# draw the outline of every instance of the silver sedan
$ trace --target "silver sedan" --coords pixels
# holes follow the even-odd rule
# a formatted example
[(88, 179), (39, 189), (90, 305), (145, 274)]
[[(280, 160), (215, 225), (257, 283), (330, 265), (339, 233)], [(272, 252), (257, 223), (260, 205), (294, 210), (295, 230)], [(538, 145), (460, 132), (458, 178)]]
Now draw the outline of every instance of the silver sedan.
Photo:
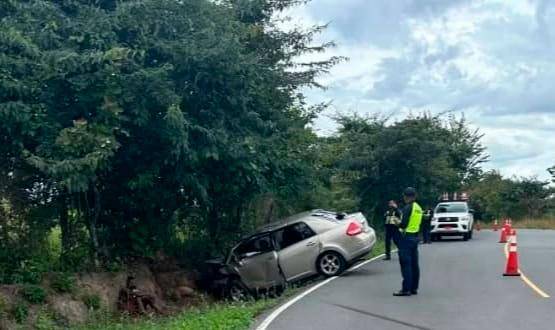
[(293, 282), (319, 273), (327, 277), (339, 275), (351, 264), (369, 253), (375, 244), (376, 240), (375, 232), (368, 224), (362, 213), (344, 214), (321, 210), (315, 210), (301, 213), (261, 228), (253, 235), (243, 240), (233, 247), (219, 269), (224, 276), (226, 292), (233, 299), (241, 299), (246, 295), (268, 290), (283, 288), (286, 283)]

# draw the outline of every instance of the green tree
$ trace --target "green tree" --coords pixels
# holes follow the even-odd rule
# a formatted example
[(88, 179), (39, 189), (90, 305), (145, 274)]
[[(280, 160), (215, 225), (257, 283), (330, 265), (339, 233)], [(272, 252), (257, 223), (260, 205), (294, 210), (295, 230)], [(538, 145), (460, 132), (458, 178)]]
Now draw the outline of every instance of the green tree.
[(343, 146), (338, 158), (340, 167), (349, 173), (360, 203), (360, 208), (372, 215), (379, 216), (384, 210), (387, 200), (400, 198), (403, 189), (408, 186), (413, 186), (418, 190), (421, 203), (432, 206), (443, 191), (456, 191), (471, 177), (480, 173), (480, 165), (487, 160), (485, 149), (480, 143), (481, 136), (479, 132), (470, 130), (464, 119), (449, 117), (446, 121), (439, 116), (423, 114), (399, 121), (392, 124), (387, 124), (387, 119), (378, 117), (362, 118), (356, 116), (339, 118), (340, 127), (338, 139)]
[(194, 229), (196, 236), (208, 238), (207, 251), (213, 245), (222, 245), (229, 234), (239, 234), (251, 202), (267, 192), (292, 199), (313, 188), (313, 154), (304, 152), (314, 144), (315, 137), (308, 127), (318, 108), (306, 108), (299, 88), (318, 85), (314, 79), (341, 59), (337, 58), (311, 63), (300, 63), (297, 59), (300, 55), (323, 51), (332, 44), (313, 45), (312, 40), (322, 27), (305, 30), (280, 31), (272, 19), (275, 13), (301, 2), (291, 0), (223, 1), (195, 0), (148, 0), (144, 1), (88, 0), (2, 1), (0, 16), (0, 118), (2, 195), (14, 205), (37, 205), (56, 212), (48, 226), (58, 223), (62, 230), (63, 253), (67, 255), (84, 244), (90, 248), (92, 258), (96, 263), (115, 254), (147, 254), (164, 247), (175, 232)]

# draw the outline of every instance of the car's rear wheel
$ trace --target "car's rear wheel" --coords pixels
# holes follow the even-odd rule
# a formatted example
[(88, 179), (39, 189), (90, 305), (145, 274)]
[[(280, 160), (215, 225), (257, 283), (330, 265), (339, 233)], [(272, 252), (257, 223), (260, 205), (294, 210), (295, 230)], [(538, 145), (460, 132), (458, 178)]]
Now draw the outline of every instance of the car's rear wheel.
[(227, 291), (227, 295), (229, 299), (235, 302), (238, 302), (248, 300), (251, 296), (251, 295), (247, 287), (238, 279), (233, 278), (235, 279), (230, 280)]
[(343, 257), (339, 254), (335, 252), (329, 251), (324, 253), (317, 259), (317, 266), (319, 273), (327, 277), (337, 276), (344, 270), (346, 263)]

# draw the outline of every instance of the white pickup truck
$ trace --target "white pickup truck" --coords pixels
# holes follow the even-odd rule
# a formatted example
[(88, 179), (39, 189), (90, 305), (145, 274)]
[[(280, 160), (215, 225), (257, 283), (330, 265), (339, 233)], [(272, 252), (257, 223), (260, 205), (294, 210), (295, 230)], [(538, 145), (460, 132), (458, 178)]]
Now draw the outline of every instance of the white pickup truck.
[(452, 202), (442, 202), (437, 205), (435, 209), (431, 224), (431, 236), (432, 240), (439, 240), (444, 236), (461, 236), (465, 241), (473, 238), (472, 237), (473, 227), (474, 223), (473, 210), (469, 208), (468, 203), (464, 201), (456, 201)]

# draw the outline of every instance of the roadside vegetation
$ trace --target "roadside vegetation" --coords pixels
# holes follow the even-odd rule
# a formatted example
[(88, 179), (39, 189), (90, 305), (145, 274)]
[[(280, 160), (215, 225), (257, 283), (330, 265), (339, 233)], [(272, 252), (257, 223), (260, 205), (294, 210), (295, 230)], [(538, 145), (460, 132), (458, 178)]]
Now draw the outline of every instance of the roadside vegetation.
[[(280, 30), (276, 15), (303, 0), (181, 0), (118, 1), (114, 0), (9, 0), (0, 2), (0, 323), (28, 325), (52, 324), (63, 327), (72, 322), (61, 311), (53, 311), (53, 298), (65, 297), (92, 318), (99, 309), (116, 309), (114, 300), (104, 306), (106, 293), (81, 291), (77, 283), (84, 275), (99, 273), (105, 278), (124, 278), (130, 264), (143, 263), (154, 273), (163, 259), (192, 272), (207, 258), (222, 255), (232, 243), (262, 224), (304, 210), (316, 208), (364, 212), (373, 227), (381, 231), (386, 201), (399, 198), (404, 187), (415, 186), (424, 205), (431, 207), (442, 192), (469, 190), (479, 217), (488, 221), (500, 217), (554, 219), (553, 187), (535, 178), (505, 178), (495, 171), (485, 172), (481, 166), (489, 159), (479, 131), (472, 129), (462, 115), (421, 113), (405, 117), (336, 115), (337, 133), (319, 137), (312, 128), (314, 119), (327, 105), (308, 105), (302, 91), (321, 87), (317, 79), (344, 58), (324, 56), (333, 43), (315, 41), (322, 28)], [(216, 304), (207, 308), (188, 296), (182, 304), (194, 309), (165, 320), (144, 320), (145, 330), (151, 322), (162, 322), (167, 328), (204, 325), (230, 319), (232, 327), (243, 328), (260, 310), (274, 303), (264, 300), (240, 306)], [(163, 286), (162, 300), (176, 295)]]
[(555, 221), (553, 217), (552, 218), (534, 219), (524, 219), (518, 220), (513, 222), (513, 227), (523, 229), (534, 229), (555, 230)]

